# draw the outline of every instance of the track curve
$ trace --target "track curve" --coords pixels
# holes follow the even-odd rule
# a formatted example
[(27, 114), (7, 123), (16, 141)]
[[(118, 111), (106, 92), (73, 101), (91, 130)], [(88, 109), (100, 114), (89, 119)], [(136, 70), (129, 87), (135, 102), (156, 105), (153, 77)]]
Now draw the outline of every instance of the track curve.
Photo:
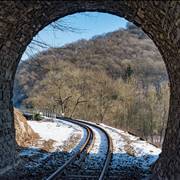
[[(87, 134), (85, 143), (81, 146), (79, 150), (67, 161), (66, 162), (65, 164), (60, 167), (52, 174), (46, 179), (49, 180), (57, 179), (63, 172), (75, 159), (79, 157), (81, 153), (85, 151), (88, 154), (92, 146), (92, 143), (90, 141), (92, 140), (93, 143), (94, 139), (93, 141), (94, 137), (94, 134), (92, 130), (92, 129), (87, 126), (83, 124), (78, 123), (74, 123), (79, 125), (85, 129), (86, 129)], [(67, 120), (65, 121), (72, 122), (71, 120)]]
[[(62, 173), (71, 165), (73, 161), (85, 151), (86, 151), (86, 155), (89, 153), (93, 146), (95, 140), (95, 136), (93, 132), (92, 127), (94, 127), (98, 129), (104, 133), (106, 137), (107, 141), (107, 151), (105, 160), (103, 163), (103, 167), (100, 173), (97, 178), (91, 178), (94, 179), (102, 180), (105, 178), (108, 168), (109, 164), (110, 164), (113, 151), (113, 147), (112, 140), (110, 136), (105, 129), (96, 124), (85, 121), (80, 120), (61, 117), (57, 117), (57, 119), (64, 120), (78, 125), (86, 129), (87, 133), (86, 142), (81, 146), (80, 150), (71, 157), (65, 164), (60, 167), (52, 174), (46, 179), (48, 180), (52, 180), (60, 178)], [(63, 177), (65, 177), (64, 175)], [(81, 179), (80, 177), (79, 179)], [(86, 179), (85, 177), (84, 179)]]

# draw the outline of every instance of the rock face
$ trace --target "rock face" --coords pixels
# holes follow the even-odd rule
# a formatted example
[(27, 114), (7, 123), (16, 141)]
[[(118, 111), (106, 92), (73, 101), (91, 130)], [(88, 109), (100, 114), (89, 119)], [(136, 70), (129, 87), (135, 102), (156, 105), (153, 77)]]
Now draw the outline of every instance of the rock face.
[(39, 135), (33, 131), (33, 130), (28, 124), (26, 119), (22, 114), (21, 112), (16, 109), (14, 109), (14, 115), (15, 125), (16, 137), (16, 141), (18, 146), (25, 147), (30, 145), (35, 141), (38, 139), (39, 139)]

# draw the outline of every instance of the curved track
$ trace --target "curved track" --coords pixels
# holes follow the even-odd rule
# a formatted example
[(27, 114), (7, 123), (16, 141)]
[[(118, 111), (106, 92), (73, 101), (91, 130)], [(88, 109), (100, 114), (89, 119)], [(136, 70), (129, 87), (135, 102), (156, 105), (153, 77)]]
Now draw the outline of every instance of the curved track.
[[(92, 146), (92, 142), (94, 141), (94, 134), (92, 130), (92, 129), (85, 125), (80, 123), (74, 123), (79, 125), (85, 129), (86, 129), (87, 134), (86, 139), (86, 140), (79, 150), (80, 151), (77, 151), (68, 161), (67, 160), (65, 164), (60, 167), (52, 174), (46, 179), (49, 180), (56, 179), (68, 168), (66, 167), (70, 166), (73, 162), (74, 161), (80, 157), (80, 154), (84, 153), (87, 154), (90, 150)], [(71, 120), (67, 120), (65, 121), (72, 122)]]
[[(113, 150), (112, 140), (108, 133), (101, 127), (95, 124), (80, 120), (65, 118), (58, 117), (58, 119), (62, 119), (69, 122), (76, 124), (86, 129), (87, 133), (87, 135), (85, 143), (81, 146), (80, 150), (73, 155), (65, 164), (60, 167), (52, 174), (47, 178), (47, 180), (62, 179), (68, 179), (66, 176), (68, 173), (73, 167), (74, 162), (78, 161), (78, 163), (82, 162), (87, 156), (88, 154), (91, 150), (94, 144), (95, 139), (95, 135), (92, 128), (93, 127), (98, 129), (104, 133), (106, 137), (107, 141), (107, 149), (105, 161), (103, 163), (103, 167), (99, 173), (98, 172), (98, 176), (85, 176), (87, 175), (81, 176), (83, 175), (76, 176), (76, 179), (95, 179), (102, 180), (105, 178), (111, 158)], [(74, 179), (72, 175), (70, 179)]]

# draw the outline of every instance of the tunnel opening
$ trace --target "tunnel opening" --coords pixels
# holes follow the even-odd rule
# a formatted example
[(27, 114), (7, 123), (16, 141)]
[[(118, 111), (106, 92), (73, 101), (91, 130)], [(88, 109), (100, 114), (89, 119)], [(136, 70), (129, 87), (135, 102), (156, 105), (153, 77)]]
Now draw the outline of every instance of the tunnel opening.
[[(1, 173), (9, 169), (16, 162), (15, 149), (15, 137), (13, 113), (13, 108), (11, 99), (13, 94), (12, 95), (14, 77), (16, 69), (22, 55), (25, 50), (26, 46), (30, 43), (32, 39), (39, 31), (52, 22), (67, 15), (77, 12), (91, 11), (106, 12), (122, 17), (123, 17), (139, 26), (144, 30), (157, 46), (165, 62), (170, 82), (170, 99), (169, 114), (166, 131), (161, 154), (153, 169), (154, 178), (165, 179), (177, 179), (180, 177), (179, 170), (180, 166), (179, 159), (179, 143), (180, 145), (179, 126), (180, 113), (179, 106), (180, 97), (179, 88), (180, 81), (179, 70), (179, 47), (180, 43), (179, 28), (179, 1), (150, 1), (146, 2), (124, 1), (114, 1), (110, 0), (104, 1), (83, 1), (79, 0), (75, 2), (69, 1), (65, 3), (64, 1), (59, 2), (55, 1), (31, 2), (9, 2), (5, 1), (1, 3), (2, 10), (1, 23), (1, 35), (2, 43), (0, 51), (1, 55), (1, 85), (0, 87), (2, 92), (1, 103), (1, 134), (0, 138), (3, 145), (0, 150), (1, 166), (0, 164)], [(21, 13), (25, 16), (20, 16)]]
[[(40, 35), (29, 46), (26, 53), (30, 54), (33, 49), (35, 49), (30, 58), (20, 63), (20, 67), (17, 72), (17, 76), (15, 79), (15, 86), (14, 93), (21, 96), (14, 98), (15, 105), (18, 107), (23, 104), (26, 110), (36, 110), (50, 114), (58, 114), (69, 117), (94, 121), (97, 123), (104, 123), (127, 131), (131, 134), (138, 136), (160, 147), (163, 141), (168, 114), (169, 98), (169, 81), (165, 66), (161, 56), (153, 43), (141, 29), (131, 23), (127, 23), (126, 27), (89, 38), (88, 40), (80, 38), (78, 41), (67, 44), (61, 47), (50, 47), (46, 41), (41, 38), (47, 34)], [(67, 100), (67, 103), (58, 103), (58, 100)], [(90, 18), (92, 13), (84, 14)], [(67, 28), (78, 30), (78, 28), (69, 27)], [(35, 50), (40, 47), (40, 52)], [(76, 13), (72, 19), (76, 19)], [(132, 155), (132, 149), (128, 151)], [(65, 30), (64, 35), (69, 33)], [(59, 38), (55, 35), (56, 39)], [(53, 39), (53, 45), (55, 44)]]
[[(79, 118), (88, 120), (92, 119), (100, 123), (107, 122), (112, 125), (115, 125), (142, 137), (150, 140), (150, 134), (148, 138), (145, 132), (141, 132), (141, 129), (147, 130), (148, 133), (154, 129), (154, 132), (164, 134), (165, 125), (167, 120), (169, 96), (168, 77), (164, 63), (154, 44), (139, 28), (132, 24), (126, 22), (126, 29), (121, 29), (117, 30), (112, 33), (108, 33), (90, 38), (89, 43), (85, 34), (86, 39), (82, 39), (80, 30), (84, 28), (74, 28), (69, 26), (62, 36), (74, 34), (80, 38), (75, 43), (71, 43), (59, 48), (48, 44), (50, 38), (49, 34), (52, 33), (52, 29), (48, 27), (30, 44), (25, 54), (32, 54), (30, 58), (30, 69), (28, 65), (29, 61), (24, 61), (22, 64), (23, 70), (18, 70), (19, 80), (15, 77), (15, 88), (14, 92), (17, 96), (14, 101), (17, 108), (19, 101), (25, 100), (24, 105), (28, 107), (55, 112), (62, 113), (66, 116)], [(97, 13), (81, 14), (70, 16), (70, 20), (86, 15), (90, 19), (98, 17)], [(53, 87), (46, 87), (45, 82), (41, 82), (40, 86), (35, 84), (36, 80), (42, 81), (43, 79)], [(58, 104), (58, 98), (67, 100), (66, 104)], [(62, 19), (59, 27), (66, 27), (61, 22), (67, 24), (65, 17), (65, 21)], [(53, 89), (59, 89), (60, 97), (55, 93)], [(139, 121), (145, 117), (152, 120)], [(134, 120), (134, 126), (137, 126), (136, 131), (131, 124)], [(69, 33), (68, 28), (77, 30)], [(160, 146), (162, 143), (162, 136), (159, 143), (155, 142)], [(128, 99), (134, 99), (132, 102), (127, 103)], [(141, 110), (145, 112), (144, 115), (137, 111)], [(47, 77), (42, 76), (43, 73), (48, 73)], [(155, 119), (159, 119), (159, 123), (154, 123)], [(51, 44), (56, 44), (55, 40), (52, 40)], [(93, 85), (96, 92), (91, 91)], [(159, 117), (156, 111), (159, 107)], [(39, 53), (34, 54), (40, 47)], [(113, 123), (107, 121), (112, 118)], [(116, 110), (111, 107), (118, 106)], [(49, 35), (48, 39), (42, 40)], [(42, 92), (38, 95), (40, 88)], [(157, 117), (150, 118), (156, 114)], [(32, 88), (32, 92), (27, 91)], [(120, 93), (118, 89), (123, 89)], [(69, 80), (70, 84), (65, 83)], [(75, 103), (79, 106), (74, 107)], [(142, 101), (148, 101), (148, 104)], [(57, 38), (56, 34), (53, 39)], [(73, 104), (71, 107), (68, 103)], [(139, 48), (143, 48), (142, 52)], [(93, 95), (94, 99), (90, 98)], [(97, 83), (95, 81), (97, 76)], [(153, 134), (151, 140), (153, 141)], [(71, 57), (67, 54), (70, 53)], [(156, 129), (158, 126), (161, 128)], [(137, 48), (133, 47), (137, 45)], [(31, 71), (33, 72), (31, 77)], [(114, 114), (118, 114), (116, 117)]]

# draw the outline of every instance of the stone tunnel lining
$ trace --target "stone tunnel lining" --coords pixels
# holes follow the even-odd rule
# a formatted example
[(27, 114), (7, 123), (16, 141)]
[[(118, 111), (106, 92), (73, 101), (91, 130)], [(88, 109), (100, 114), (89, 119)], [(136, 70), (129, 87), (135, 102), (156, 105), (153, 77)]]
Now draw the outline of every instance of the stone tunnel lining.
[(161, 179), (175, 179), (180, 178), (180, 103), (180, 49), (180, 1), (140, 1), (118, 0), (85, 0), (40, 1), (25, 1), (2, 1), (0, 5), (1, 10), (0, 13), (0, 83), (0, 155), (0, 169), (2, 170), (14, 164), (16, 159), (15, 146), (15, 135), (13, 115), (12, 94), (14, 78), (17, 67), (21, 57), (27, 46), (39, 31), (52, 22), (60, 18), (77, 12), (94, 11), (111, 13), (118, 16), (123, 17), (141, 27), (144, 31), (154, 42), (158, 48), (165, 62), (170, 81), (170, 101), (169, 116), (164, 143), (163, 144), (162, 152), (159, 159), (156, 163), (153, 169), (154, 177)]

